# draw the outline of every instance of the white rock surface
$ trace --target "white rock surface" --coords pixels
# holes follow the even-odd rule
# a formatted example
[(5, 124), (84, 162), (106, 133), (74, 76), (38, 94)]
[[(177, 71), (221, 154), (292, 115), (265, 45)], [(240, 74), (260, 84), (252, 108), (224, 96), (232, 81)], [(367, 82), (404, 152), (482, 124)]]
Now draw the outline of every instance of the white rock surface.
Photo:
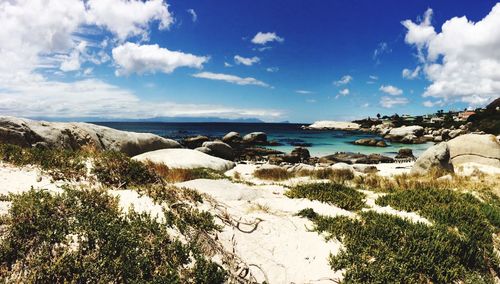
[(181, 168), (185, 169), (204, 168), (208, 168), (219, 171), (226, 171), (233, 168), (236, 164), (234, 162), (208, 155), (199, 151), (188, 149), (162, 149), (141, 154), (132, 158), (135, 160), (142, 161), (146, 161), (148, 160), (154, 163), (163, 164), (171, 168)]
[(317, 121), (307, 127), (309, 129), (327, 129), (348, 130), (358, 130), (360, 127), (360, 125), (356, 123), (349, 122), (331, 121)]
[(392, 136), (393, 137), (404, 137), (410, 135), (420, 136), (423, 134), (424, 128), (421, 126), (401, 126), (403, 127), (392, 128), (388, 134)]

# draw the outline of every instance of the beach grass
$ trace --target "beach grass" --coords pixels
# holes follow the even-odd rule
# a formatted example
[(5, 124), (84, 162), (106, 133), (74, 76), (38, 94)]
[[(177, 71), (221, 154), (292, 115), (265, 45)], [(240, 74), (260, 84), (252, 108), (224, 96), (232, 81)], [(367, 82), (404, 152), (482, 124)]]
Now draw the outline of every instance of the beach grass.
[(334, 205), (345, 210), (361, 210), (365, 205), (364, 199), (365, 195), (355, 189), (340, 183), (329, 182), (327, 183), (319, 183), (301, 184), (293, 187), (284, 194), (290, 198), (306, 198), (310, 200), (316, 200)]

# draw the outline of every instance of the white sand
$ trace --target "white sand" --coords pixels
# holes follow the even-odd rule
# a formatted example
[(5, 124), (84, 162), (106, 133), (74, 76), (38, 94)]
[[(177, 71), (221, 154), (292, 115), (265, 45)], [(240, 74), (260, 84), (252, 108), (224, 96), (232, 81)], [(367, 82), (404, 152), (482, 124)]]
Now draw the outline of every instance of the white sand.
[[(260, 219), (262, 220), (255, 231), (251, 233), (244, 233), (231, 226), (225, 226), (223, 231), (219, 234), (219, 238), (226, 248), (231, 251), (234, 247), (235, 252), (248, 264), (255, 264), (262, 268), (267, 276), (269, 283), (331, 283), (331, 279), (339, 279), (342, 273), (332, 271), (328, 263), (329, 253), (337, 253), (341, 247), (340, 242), (332, 241), (326, 242), (324, 237), (308, 230), (313, 228), (312, 222), (294, 215), (299, 211), (306, 208), (313, 208), (317, 213), (332, 216), (348, 216), (355, 217), (354, 213), (321, 202), (302, 199), (289, 199), (282, 194), (286, 189), (277, 185), (269, 185), (251, 186), (243, 184), (233, 183), (227, 180), (195, 180), (177, 184), (177, 186), (190, 188), (209, 195), (225, 205), (227, 212), (235, 219), (250, 222)], [(261, 281), (265, 280), (262, 271), (252, 267), (252, 273), (258, 277)], [(243, 225), (241, 229), (248, 230), (253, 226)]]

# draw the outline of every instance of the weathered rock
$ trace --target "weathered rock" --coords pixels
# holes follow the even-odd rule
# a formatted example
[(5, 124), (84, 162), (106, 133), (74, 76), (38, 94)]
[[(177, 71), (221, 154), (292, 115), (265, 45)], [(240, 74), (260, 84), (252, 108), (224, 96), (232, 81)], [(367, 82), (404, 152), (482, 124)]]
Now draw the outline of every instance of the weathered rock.
[(181, 168), (185, 169), (204, 168), (209, 168), (214, 170), (223, 171), (229, 170), (235, 166), (234, 162), (226, 160), (203, 153), (199, 151), (188, 149), (161, 149), (163, 150), (158, 150), (141, 154), (133, 157), (134, 160), (143, 161), (150, 161), (154, 163), (164, 164), (170, 168)]
[(330, 130), (328, 129), (337, 130), (358, 130), (360, 129), (360, 125), (356, 123), (349, 122), (329, 121), (317, 121), (312, 124), (304, 128), (307, 128), (305, 129), (326, 130)]
[(432, 141), (437, 142), (442, 142), (443, 140), (442, 136), (438, 136), (434, 137), (434, 140)]
[(209, 138), (206, 136), (199, 135), (197, 136), (185, 138), (182, 142), (187, 148), (194, 149), (202, 146), (203, 143), (209, 141)]
[(379, 171), (376, 166), (370, 165), (364, 165), (358, 164), (360, 165), (353, 165), (353, 169), (357, 172), (359, 172), (367, 174), (371, 173), (375, 173)]
[(68, 123), (48, 122), (31, 120), (12, 117), (0, 117), (0, 142), (13, 144), (25, 147), (34, 147), (59, 148), (63, 149), (76, 150), (86, 145), (92, 146), (99, 150), (110, 150), (119, 151), (131, 156), (154, 150), (169, 148), (180, 148), (181, 146), (178, 142), (148, 133), (140, 133), (121, 131), (107, 127), (86, 123)]
[(253, 132), (248, 134), (243, 137), (243, 142), (249, 144), (266, 144), (267, 142), (267, 134), (263, 132)]
[(237, 143), (241, 141), (241, 137), (239, 133), (234, 131), (226, 134), (222, 139), (223, 142), (230, 144)]
[(382, 147), (386, 147), (387, 145), (384, 140), (380, 140), (373, 138), (362, 138), (364, 139), (359, 139), (353, 142), (357, 145), (368, 146), (373, 146)]
[(229, 160), (233, 160), (235, 157), (235, 153), (232, 147), (225, 143), (220, 141), (215, 141), (213, 142), (204, 142), (202, 146), (202, 147), (210, 149), (210, 153), (208, 154), (224, 159)]
[(402, 159), (415, 158), (413, 154), (412, 149), (406, 148), (401, 148), (400, 150), (399, 148), (398, 154), (396, 156), (397, 159)]
[(394, 162), (394, 159), (378, 154), (373, 154), (367, 155), (356, 153), (336, 153), (336, 154), (325, 156), (320, 158), (319, 162), (322, 163), (340, 163), (338, 162), (349, 164), (371, 164), (386, 163), (390, 163)]
[(471, 163), (471, 162), (484, 165), (496, 167), (500, 168), (500, 144), (494, 135), (465, 134), (457, 137), (447, 142), (450, 154), (450, 160), (454, 167), (457, 167), (464, 163)]
[(299, 163), (301, 160), (299, 156), (290, 154), (286, 154), (282, 156), (283, 162), (292, 163)]
[(448, 146), (446, 142), (441, 143), (433, 146), (426, 150), (416, 161), (414, 165), (411, 170), (411, 174), (425, 174), (434, 168), (441, 169), (449, 171), (453, 171), (453, 166), (450, 161), (450, 152)]
[(451, 130), (448, 135), (449, 135), (450, 139), (452, 139), (456, 137), (457, 137), (463, 133), (464, 132), (460, 129), (455, 129), (457, 130)]
[(333, 170), (345, 170), (354, 171), (353, 168), (353, 166), (349, 164), (340, 162), (340, 163), (333, 164), (333, 165), (329, 167)]
[(293, 151), (292, 149), (291, 155), (293, 155), (298, 156), (301, 161), (302, 161), (306, 160), (310, 158), (310, 153), (308, 149), (301, 147), (296, 147)]
[(199, 148), (195, 148), (194, 150), (199, 151), (206, 154), (211, 155), (212, 150), (206, 147), (197, 147)]
[(420, 139), (424, 133), (424, 128), (421, 126), (404, 126), (400, 127), (391, 129), (389, 133), (383, 137), (392, 141), (410, 144), (419, 143), (424, 143), (426, 139)]

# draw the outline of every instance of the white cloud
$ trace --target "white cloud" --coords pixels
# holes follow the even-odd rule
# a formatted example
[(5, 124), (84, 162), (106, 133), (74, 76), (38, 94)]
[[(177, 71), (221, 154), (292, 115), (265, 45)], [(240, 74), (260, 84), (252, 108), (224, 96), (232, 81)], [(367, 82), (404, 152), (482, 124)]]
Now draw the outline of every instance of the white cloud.
[(370, 106), (370, 103), (365, 103), (361, 105), (361, 107), (366, 108)]
[(353, 80), (353, 77), (349, 75), (345, 75), (339, 80), (334, 82), (335, 85), (338, 86), (345, 85), (349, 83)]
[(168, 29), (174, 20), (168, 9), (168, 5), (162, 0), (150, 0), (146, 1), (138, 0), (89, 0), (85, 3), (88, 8), (87, 18), (89, 22), (106, 28), (113, 33), (117, 35), (120, 40), (123, 41), (132, 36), (139, 36), (147, 39), (148, 35), (149, 24), (153, 21), (159, 21), (159, 30)]
[(425, 101), (424, 100), (423, 105), (426, 107), (443, 106), (444, 104), (444, 102), (442, 100), (434, 101), (435, 102), (427, 100), (429, 101)]
[(338, 93), (343, 96), (349, 95), (350, 91), (349, 89), (345, 88), (343, 89)]
[(175, 51), (171, 51), (165, 48), (160, 48), (157, 44), (151, 45), (139, 45), (128, 42), (117, 47), (112, 50), (113, 59), (118, 66), (116, 75), (128, 75), (134, 73), (142, 74), (147, 73), (153, 73), (158, 72), (169, 73), (173, 72), (176, 68), (183, 67), (202, 68), (202, 66), (208, 59), (208, 57), (194, 55)]
[(296, 90), (295, 92), (299, 94), (306, 95), (313, 94), (313, 93), (312, 91), (304, 90)]
[(403, 90), (391, 85), (386, 85), (388, 86), (383, 85), (378, 89), (381, 91), (387, 94), (394, 96), (402, 95), (403, 94)]
[(405, 105), (409, 102), (407, 98), (401, 97), (396, 97), (383, 96), (380, 100), (380, 105), (385, 108), (391, 108), (396, 105)]
[(97, 79), (86, 79), (75, 82), (49, 82), (42, 80), (34, 80), (20, 84), (6, 90), (0, 90), (0, 114), (5, 115), (35, 117), (75, 117), (138, 118), (147, 118), (163, 116), (214, 116), (226, 118), (253, 117), (271, 120), (284, 116), (281, 110), (267, 109), (259, 109), (231, 107), (218, 105), (188, 104), (181, 104), (165, 101), (144, 101), (134, 95), (131, 91), (109, 84)]
[(224, 67), (232, 67), (233, 65), (227, 62), (224, 62)]
[(422, 21), (418, 24), (408, 19), (402, 23), (408, 30), (405, 39), (408, 44), (415, 46), (418, 50), (423, 72), (431, 83), (425, 90), (422, 96), (435, 98), (449, 104), (458, 101), (465, 102), (475, 106), (483, 105), (496, 98), (500, 92), (500, 3), (497, 3), (486, 17), (477, 22), (473, 22), (464, 17), (455, 17), (448, 20), (441, 26), (441, 32), (437, 33), (431, 24), (432, 10), (427, 10)]
[(369, 75), (369, 79), (372, 80), (376, 81), (377, 80), (379, 79), (378, 76), (373, 75)]
[(275, 73), (273, 72), (278, 72), (279, 70), (279, 68), (277, 67), (270, 67), (266, 68), (266, 71), (268, 72)]
[(318, 101), (315, 99), (307, 99), (306, 102), (309, 103), (315, 103)]
[(268, 32), (264, 33), (262, 32), (258, 32), (253, 38), (251, 41), (252, 43), (257, 44), (264, 45), (270, 42), (276, 41), (277, 42), (283, 42), (284, 40), (284, 38), (280, 37), (274, 32)]
[(218, 73), (206, 72), (202, 72), (200, 73), (194, 74), (193, 77), (214, 80), (218, 80), (227, 82), (239, 85), (253, 85), (265, 87), (270, 87), (269, 85), (263, 82), (251, 77), (242, 78), (234, 75)]
[(190, 14), (193, 22), (197, 22), (198, 17), (197, 14), (194, 9), (187, 9), (186, 11)]
[(403, 69), (402, 73), (402, 77), (406, 79), (412, 80), (418, 78), (419, 75), (421, 70), (421, 66), (417, 66), (414, 70), (406, 69), (408, 68)]
[(235, 55), (234, 58), (235, 63), (238, 64), (242, 64), (248, 66), (250, 66), (254, 64), (259, 62), (260, 60), (260, 58), (255, 56), (251, 58), (247, 58), (237, 55)]

